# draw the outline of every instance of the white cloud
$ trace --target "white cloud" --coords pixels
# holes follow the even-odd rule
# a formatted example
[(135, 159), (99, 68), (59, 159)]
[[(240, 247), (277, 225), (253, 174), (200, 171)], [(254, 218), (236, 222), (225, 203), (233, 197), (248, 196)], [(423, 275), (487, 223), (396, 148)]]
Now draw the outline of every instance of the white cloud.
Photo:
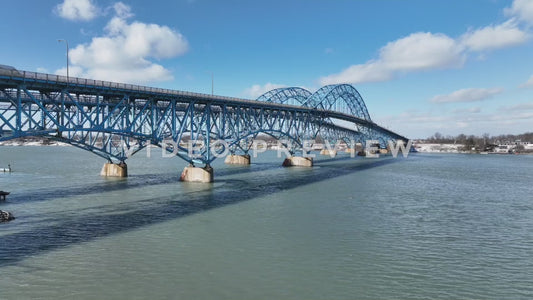
[(516, 22), (511, 20), (495, 26), (487, 26), (483, 28), (465, 33), (461, 38), (461, 42), (471, 51), (481, 51), (509, 47), (519, 45), (525, 42), (529, 39), (529, 34), (526, 32), (518, 28)]
[(379, 124), (388, 124), (393, 130), (411, 138), (422, 138), (430, 136), (437, 131), (446, 134), (456, 135), (462, 133), (480, 135), (488, 131), (491, 135), (514, 133), (523, 133), (531, 130), (531, 120), (533, 120), (533, 112), (530, 107), (529, 111), (513, 111), (512, 118), (507, 114), (502, 114), (500, 110), (488, 113), (466, 113), (452, 111), (451, 114), (439, 111), (437, 115), (429, 111), (424, 112), (418, 111), (409, 111), (396, 115), (377, 117), (373, 118)]
[(443, 34), (421, 33), (413, 33), (407, 37), (389, 43), (380, 50), (380, 59), (387, 67), (393, 71), (408, 71), (461, 66), (464, 61), (461, 49), (453, 39)]
[[(77, 66), (69, 66), (69, 76), (74, 77), (86, 77), (88, 76), (84, 76), (84, 71), (81, 67)], [(67, 70), (66, 66), (55, 71), (55, 74), (65, 76), (67, 75)]]
[(379, 61), (370, 61), (365, 64), (355, 65), (351, 66), (339, 73), (320, 78), (320, 84), (325, 85), (341, 83), (352, 83), (352, 84), (368, 82), (375, 82), (386, 81), (392, 78), (392, 71)]
[(58, 4), (55, 8), (54, 12), (61, 17), (69, 20), (78, 21), (88, 21), (94, 19), (98, 14), (99, 10), (93, 2), (92, 0), (64, 0), (63, 3)]
[[(533, 0), (514, 0), (512, 6), (503, 12), (511, 19), (501, 24), (488, 26), (474, 30), (468, 31), (461, 36), (455, 39), (443, 34), (426, 33), (422, 32), (414, 33), (406, 37), (390, 42), (380, 49), (378, 58), (370, 60), (363, 64), (352, 65), (340, 72), (319, 78), (320, 84), (325, 85), (329, 84), (348, 83), (355, 84), (359, 83), (388, 81), (404, 73), (458, 67), (462, 67), (468, 56), (476, 52), (494, 49), (516, 46), (524, 43), (531, 37), (529, 29), (524, 29), (519, 27), (521, 21), (533, 24)], [(477, 59), (486, 59), (483, 54)]]
[(320, 83), (323, 85), (339, 83), (352, 83), (373, 82), (389, 80), (400, 73), (436, 69), (459, 67), (463, 65), (465, 58), (461, 46), (453, 39), (443, 34), (436, 34), (419, 32), (389, 43), (380, 49), (380, 54), (378, 59), (369, 61), (365, 64), (353, 65), (339, 73), (320, 78)]
[[(169, 80), (173, 78), (171, 72), (158, 64), (154, 63), (151, 59), (164, 59), (183, 55), (188, 49), (188, 42), (180, 33), (166, 26), (142, 23), (135, 21), (130, 23), (126, 20), (133, 15), (129, 6), (120, 2), (113, 5), (116, 15), (110, 20), (105, 28), (106, 35), (93, 38), (89, 44), (80, 44), (70, 50), (69, 55), (72, 66), (71, 71), (72, 76), (79, 76), (105, 80), (132, 83), (145, 83), (157, 81)], [(56, 73), (63, 73), (59, 69)]]
[(271, 90), (279, 88), (288, 87), (285, 85), (269, 83), (271, 82), (268, 83), (262, 86), (257, 84), (252, 86), (253, 87), (248, 88), (243, 91), (243, 95), (252, 99), (257, 99), (258, 97)]
[(533, 103), (520, 103), (522, 104), (518, 104), (511, 106), (505, 106), (500, 109), (507, 112), (522, 112), (526, 111), (531, 110), (533, 111)]
[(533, 74), (528, 80), (528, 81), (521, 85), (520, 87), (533, 87)]
[(134, 15), (131, 11), (131, 7), (121, 2), (118, 2), (113, 5), (113, 8), (115, 11), (116, 16), (123, 19), (129, 18), (134, 16)]
[(456, 109), (451, 112), (453, 113), (459, 114), (463, 114), (480, 113), (481, 111), (481, 107), (470, 107), (472, 108), (460, 109)]
[(482, 101), (502, 92), (503, 92), (503, 88), (494, 88), (490, 89), (476, 88), (470, 88), (458, 90), (446, 95), (438, 95), (432, 98), (429, 102), (438, 103), (446, 103), (467, 102), (471, 102)]
[(505, 9), (504, 11), (507, 16), (514, 17), (522, 21), (533, 24), (533, 1), (529, 0), (514, 0), (512, 5), (511, 6), (511, 7)]

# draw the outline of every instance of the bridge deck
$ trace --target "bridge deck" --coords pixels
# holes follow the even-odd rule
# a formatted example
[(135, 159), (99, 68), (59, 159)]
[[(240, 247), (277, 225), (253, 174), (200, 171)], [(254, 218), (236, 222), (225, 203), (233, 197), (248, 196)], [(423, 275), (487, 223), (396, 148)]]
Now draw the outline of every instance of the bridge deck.
[[(11, 69), (0, 68), (0, 86), (3, 88), (15, 88), (22, 84), (28, 87), (28, 89), (35, 89), (41, 91), (58, 91), (58, 87), (62, 88), (66, 88), (73, 93), (93, 95), (97, 93), (98, 95), (112, 97), (122, 96), (126, 93), (134, 96), (136, 100), (141, 100), (155, 99), (158, 101), (176, 101), (182, 103), (188, 103), (192, 101), (201, 104), (207, 104), (225, 106), (250, 106), (256, 108), (305, 111), (324, 118), (330, 118), (337, 119), (365, 126), (403, 140), (407, 140), (407, 138), (367, 120), (344, 113), (302, 106), (259, 101), (241, 98), (213, 95), (145, 86), (81, 78), (41, 73)], [(96, 101), (80, 101), (79, 104), (84, 105), (91, 105)], [(74, 104), (66, 100), (65, 104)]]
[[(332, 141), (346, 140), (362, 142), (377, 139), (382, 147), (388, 146), (386, 140), (408, 139), (378, 125), (371, 120), (363, 100), (355, 88), (349, 85), (332, 85), (323, 87), (314, 93), (301, 89), (292, 88), (272, 90), (260, 97), (263, 101), (213, 95), (88, 79), (22, 71), (0, 65), (0, 141), (29, 136), (44, 136), (62, 141), (92, 152), (107, 159), (124, 162), (131, 153), (136, 153), (148, 145), (164, 146), (169, 139), (177, 143), (169, 151), (180, 150), (176, 155), (192, 163), (199, 154), (200, 161), (207, 165), (215, 159), (210, 147), (214, 140), (227, 142), (230, 149), (248, 151), (250, 146), (240, 144), (260, 134), (267, 134), (279, 139), (289, 138), (296, 143), (292, 151), (300, 151), (303, 147), (303, 141), (320, 137)], [(205, 146), (193, 154), (180, 143), (184, 140)]]

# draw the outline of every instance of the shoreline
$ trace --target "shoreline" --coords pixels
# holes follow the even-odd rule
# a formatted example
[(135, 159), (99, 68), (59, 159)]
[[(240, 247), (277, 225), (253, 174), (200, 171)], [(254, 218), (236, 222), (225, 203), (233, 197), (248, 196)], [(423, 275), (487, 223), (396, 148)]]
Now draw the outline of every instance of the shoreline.
[(9, 140), (11, 141), (8, 141), (0, 142), (0, 146), (11, 146), (15, 147), (26, 146), (34, 147), (35, 146), (43, 146), (62, 147), (67, 147), (72, 146), (66, 143), (54, 141), (52, 142), (45, 142), (47, 143), (36, 141), (28, 142)]
[[(436, 154), (476, 154), (485, 155), (489, 154), (494, 155), (533, 155), (533, 151), (531, 152), (519, 152), (511, 153), (495, 152), (473, 151), (469, 151), (459, 150), (465, 146), (461, 144), (451, 144), (420, 143), (416, 144), (413, 144), (413, 148), (417, 151), (413, 153)], [(27, 146), (32, 147), (42, 146), (63, 147), (69, 147), (73, 146), (63, 142), (46, 140), (47, 139), (40, 140), (22, 141), (18, 139), (11, 140), (0, 142), (0, 147), (4, 146), (15, 147)], [(272, 148), (271, 150), (276, 150)]]

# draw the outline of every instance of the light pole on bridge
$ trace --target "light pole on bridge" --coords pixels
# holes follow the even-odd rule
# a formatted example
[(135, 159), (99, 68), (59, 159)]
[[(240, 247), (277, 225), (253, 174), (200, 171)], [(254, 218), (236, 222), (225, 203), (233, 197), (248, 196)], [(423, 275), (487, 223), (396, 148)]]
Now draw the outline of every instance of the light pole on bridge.
[[(67, 62), (67, 90), (68, 92), (69, 84), (69, 48), (68, 41), (65, 39), (58, 39), (58, 42), (65, 42), (66, 46)], [(64, 95), (62, 95), (62, 106), (60, 120), (60, 125), (63, 126), (64, 126)], [(58, 137), (62, 137), (62, 133), (60, 129), (58, 127), (57, 133)]]
[(211, 74), (211, 94), (213, 97), (214, 91), (214, 72), (212, 71), (208, 71), (206, 72)]
[(68, 41), (65, 39), (58, 39), (58, 42), (65, 42), (66, 46), (67, 62), (67, 87), (68, 89), (69, 81), (69, 48)]

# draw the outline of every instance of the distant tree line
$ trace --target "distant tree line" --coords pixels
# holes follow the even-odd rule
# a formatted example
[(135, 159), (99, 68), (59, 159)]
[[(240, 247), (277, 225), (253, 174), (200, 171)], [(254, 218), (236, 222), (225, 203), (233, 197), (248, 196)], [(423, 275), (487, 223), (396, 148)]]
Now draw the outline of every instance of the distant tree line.
[(500, 144), (513, 143), (518, 140), (522, 142), (526, 142), (533, 143), (533, 132), (523, 133), (525, 134), (513, 135), (509, 134), (503, 135), (491, 136), (490, 134), (486, 133), (480, 136), (460, 134), (456, 136), (449, 135), (445, 136), (438, 132), (437, 131), (434, 135), (426, 139), (426, 142), (430, 143), (447, 144), (460, 144), (464, 145), (464, 149), (468, 149), (469, 150), (473, 148), (480, 149), (480, 150), (489, 148)]

